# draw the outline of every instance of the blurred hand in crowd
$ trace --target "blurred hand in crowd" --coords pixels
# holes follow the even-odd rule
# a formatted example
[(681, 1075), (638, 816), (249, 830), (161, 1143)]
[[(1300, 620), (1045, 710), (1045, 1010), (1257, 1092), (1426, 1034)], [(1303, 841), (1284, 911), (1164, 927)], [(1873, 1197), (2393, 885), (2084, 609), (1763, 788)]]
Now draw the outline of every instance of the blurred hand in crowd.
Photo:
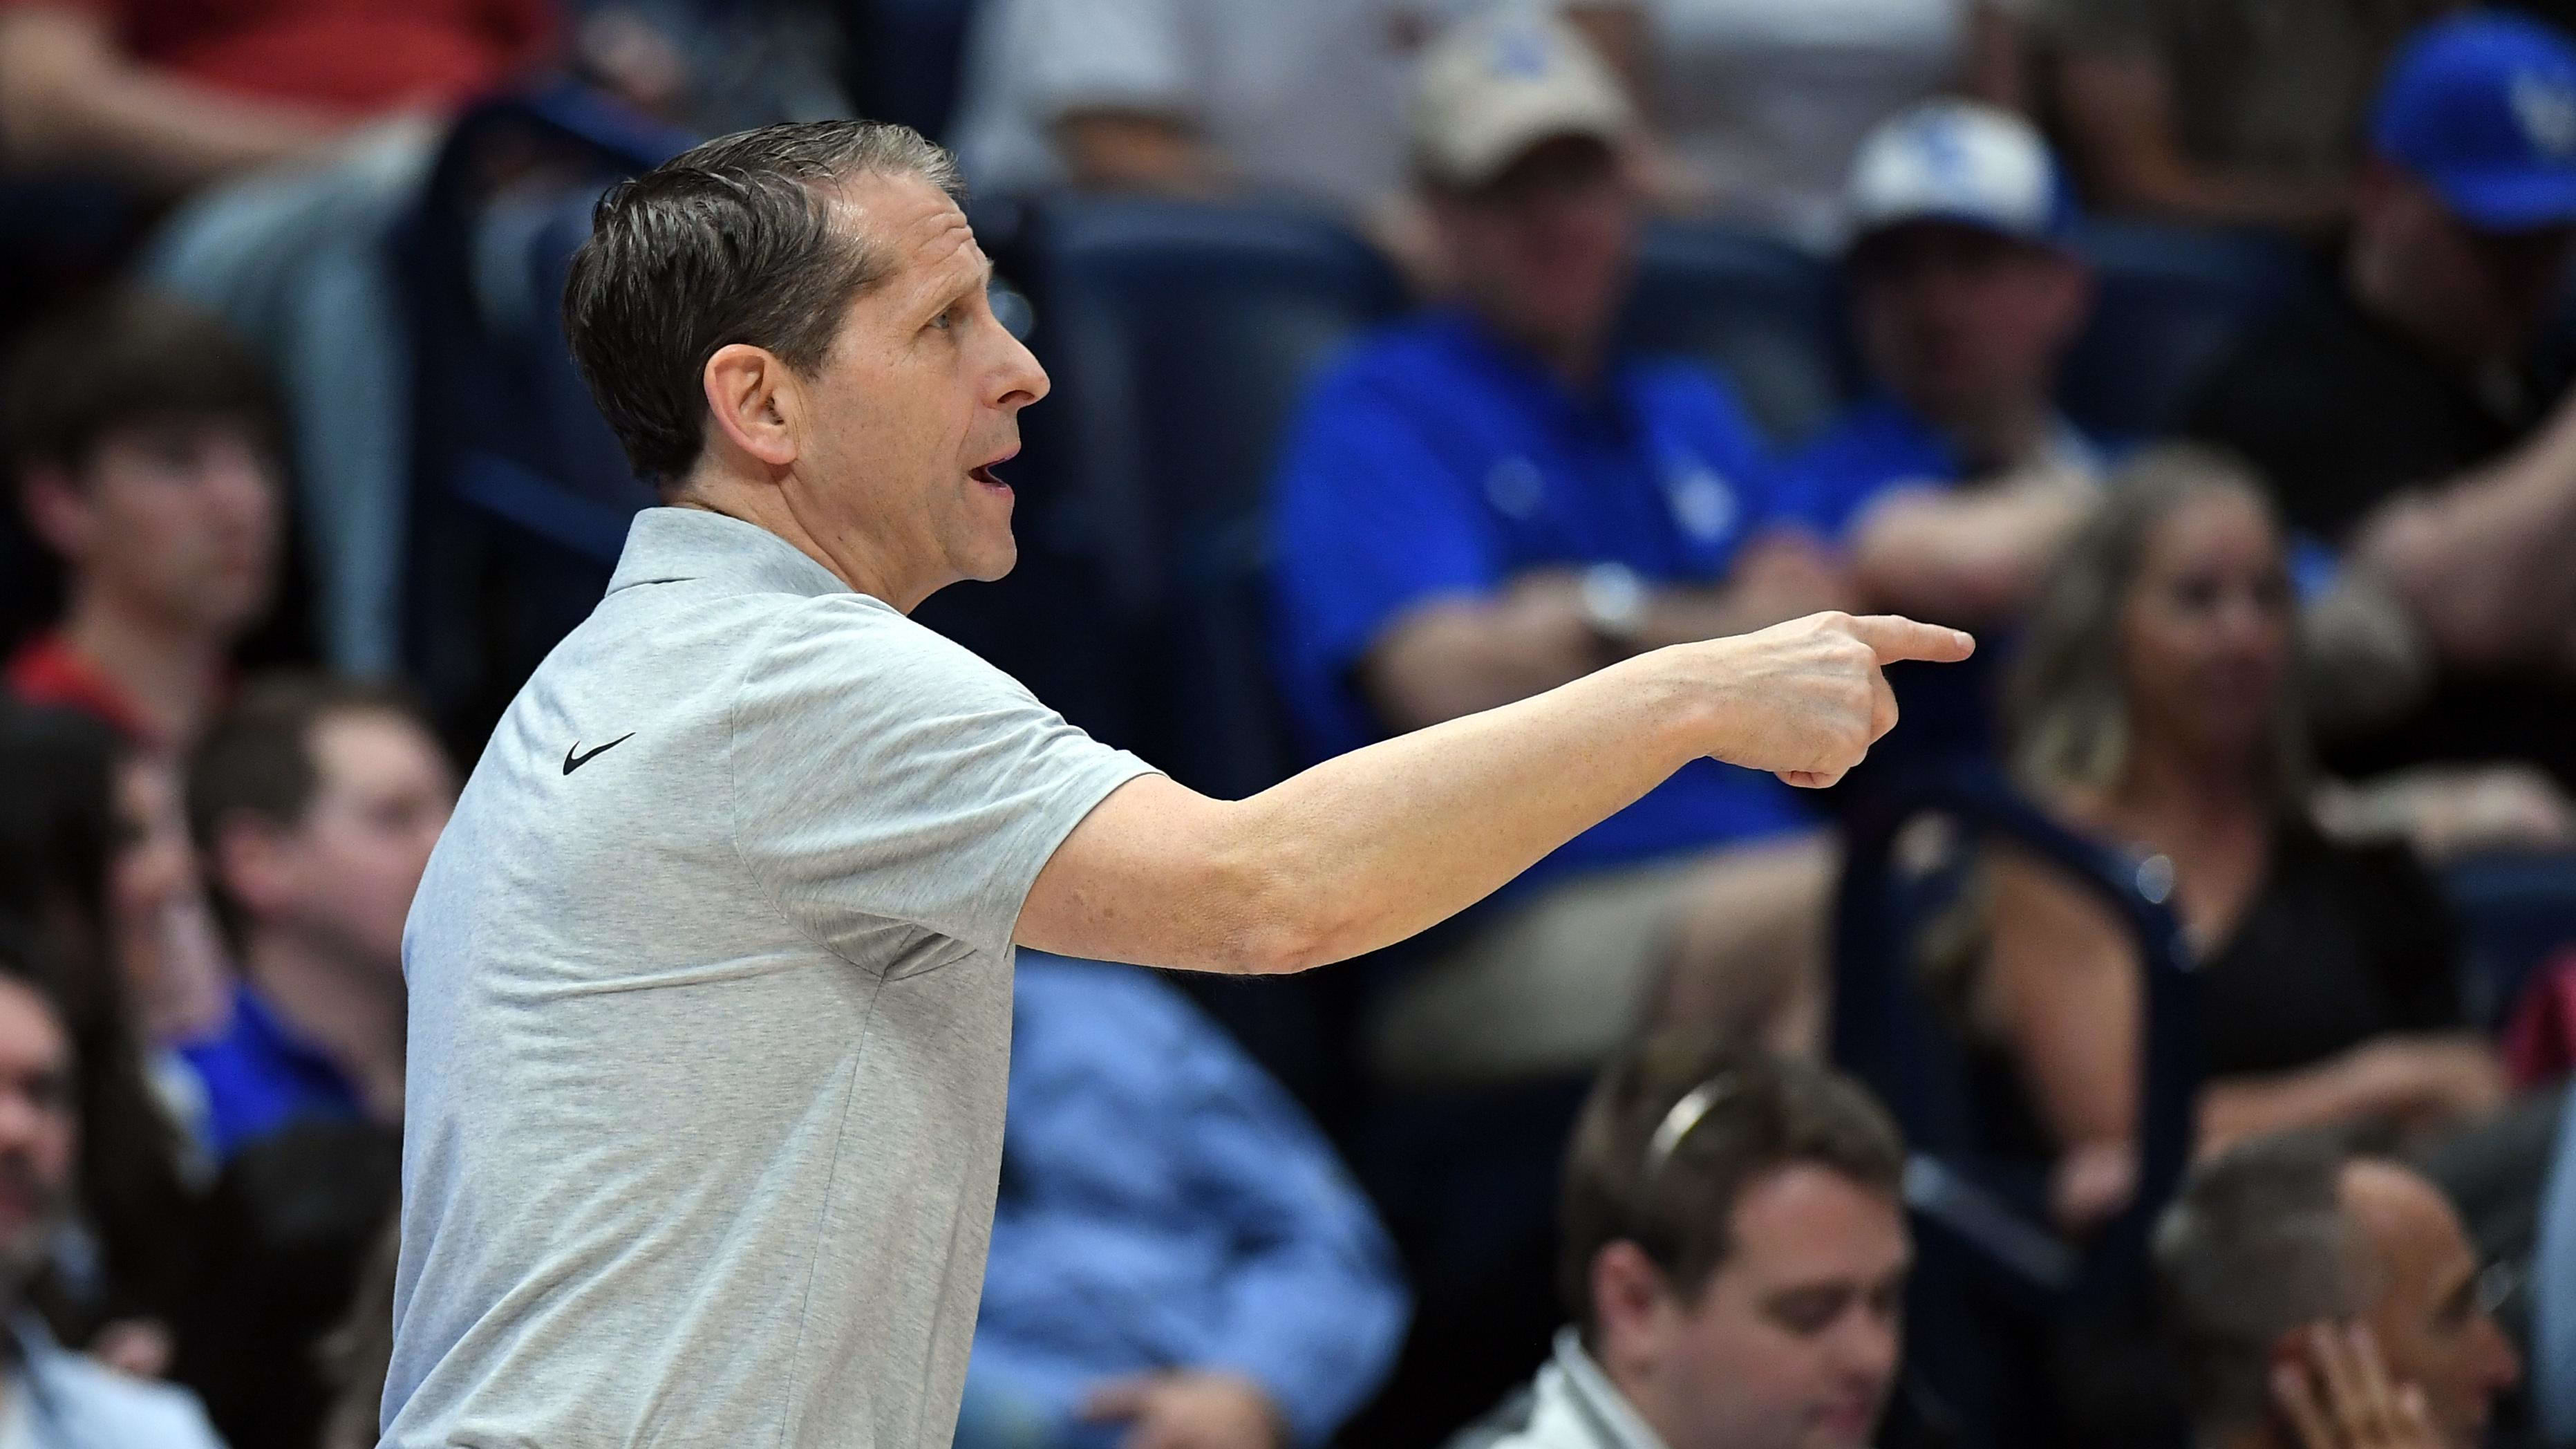
[(1278, 1409), (1260, 1385), (1240, 1375), (1217, 1372), (1175, 1371), (1112, 1381), (1095, 1390), (1082, 1408), (1082, 1417), (1089, 1422), (1123, 1422), (1129, 1426), (1120, 1449), (1283, 1449), (1288, 1437)]
[(2302, 1354), (2273, 1368), (2273, 1398), (2294, 1432), (2298, 1449), (2442, 1449), (2443, 1441), (2433, 1425), (2423, 1391), (2393, 1382), (2366, 1324), (2332, 1325), (2319, 1323), (2306, 1332)]

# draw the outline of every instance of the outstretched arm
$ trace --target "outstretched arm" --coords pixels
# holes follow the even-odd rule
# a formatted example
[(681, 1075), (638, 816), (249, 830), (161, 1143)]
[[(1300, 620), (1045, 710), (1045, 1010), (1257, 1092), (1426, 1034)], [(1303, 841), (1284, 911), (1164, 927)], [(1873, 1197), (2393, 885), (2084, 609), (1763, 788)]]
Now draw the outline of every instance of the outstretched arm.
[(1505, 707), (1467, 716), (1335, 758), (1244, 801), (1215, 801), (1156, 776), (1120, 787), (1073, 831), (1040, 874), (1017, 923), (1019, 943), (1060, 953), (1175, 967), (1254, 973), (1294, 971), (1355, 956), (1404, 939), (1476, 902), (1565, 842), (1641, 797), (1689, 761), (1705, 755), (1814, 787), (1837, 781), (1896, 720), (1881, 665), (1901, 659), (1957, 661), (1973, 647), (1965, 634), (1900, 618), (1821, 614), (1743, 636), (1655, 650)]

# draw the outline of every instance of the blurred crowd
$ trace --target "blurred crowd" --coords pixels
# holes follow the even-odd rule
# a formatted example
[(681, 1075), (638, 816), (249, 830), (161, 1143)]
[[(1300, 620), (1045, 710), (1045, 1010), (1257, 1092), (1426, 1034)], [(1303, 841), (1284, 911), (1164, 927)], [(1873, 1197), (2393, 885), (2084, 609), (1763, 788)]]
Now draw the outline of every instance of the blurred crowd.
[[(970, 1449), (1307, 1449), (1328, 1444), (1600, 1449), (2106, 1444), (2224, 1449), (2475, 1449), (2576, 1444), (2576, 860), (2576, 13), (2408, 0), (0, 0), (0, 650), (0, 1446), (371, 1446), (389, 1346), (405, 1078), (404, 918), (497, 704), (596, 594), (640, 489), (564, 365), (554, 299), (600, 187), (706, 134), (858, 113), (910, 122), (960, 154), (1007, 315), (1069, 390), (1019, 461), (1023, 574), (927, 612), (1113, 743), (1285, 769), (1551, 688), (1636, 652), (1831, 610), (1900, 612), (1977, 632), (1969, 666), (1891, 675), (1904, 717), (1860, 772), (1821, 795), (1703, 760), (1424, 939), (1302, 982), (1208, 983), (1023, 952), (1000, 1199), (958, 1442)], [(1141, 313), (1120, 343), (1155, 365), (1114, 377), (1060, 274), (1124, 225), (1157, 237), (1139, 294), (1295, 295), (1307, 238), (1385, 301), (1359, 320), (1278, 303), (1218, 362), (1188, 321)], [(1658, 349), (1761, 276), (1812, 278), (1825, 401), (1791, 417), (1762, 353)], [(2243, 302), (2175, 365), (2098, 339), (2139, 248)], [(1136, 377), (1182, 378), (1190, 425), (1096, 436)], [(1726, 261), (1705, 293), (1637, 315), (1654, 249)], [(2095, 409), (2070, 404), (2070, 358), (2107, 349)]]

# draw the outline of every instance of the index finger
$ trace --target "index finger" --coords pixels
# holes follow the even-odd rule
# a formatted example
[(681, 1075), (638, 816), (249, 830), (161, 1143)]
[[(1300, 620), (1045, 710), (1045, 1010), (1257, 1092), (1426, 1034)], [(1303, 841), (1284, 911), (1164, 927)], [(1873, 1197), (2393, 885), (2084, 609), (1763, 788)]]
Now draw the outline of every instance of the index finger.
[(1872, 648), (1880, 665), (1905, 660), (1956, 662), (1969, 658), (1976, 646), (1973, 637), (1964, 631), (1920, 622), (1897, 615), (1857, 616), (1850, 621), (1850, 631), (1858, 639)]

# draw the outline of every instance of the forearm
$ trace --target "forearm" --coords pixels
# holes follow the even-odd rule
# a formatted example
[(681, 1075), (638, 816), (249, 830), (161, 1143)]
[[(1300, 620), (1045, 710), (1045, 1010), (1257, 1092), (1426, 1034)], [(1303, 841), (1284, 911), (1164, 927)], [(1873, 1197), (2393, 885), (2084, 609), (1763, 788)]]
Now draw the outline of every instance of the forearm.
[(232, 96), (130, 65), (111, 50), (88, 16), (37, 9), (0, 15), (0, 144), (5, 144), (8, 168), (24, 172), (74, 166), (102, 170), (150, 190), (176, 192), (310, 151), (345, 130), (346, 120), (312, 109)]
[(2091, 491), (2068, 483), (2016, 487), (2007, 493), (1984, 497), (1908, 491), (1875, 506), (1861, 521), (1853, 552), (1853, 574), (1867, 606), (1945, 620), (1974, 621), (2013, 611), (2035, 588), (2042, 570), (2091, 505)]
[(2204, 1154), (2216, 1153), (2237, 1142), (2275, 1132), (2330, 1125), (2391, 1113), (2403, 1105), (2357, 1069), (2355, 1057), (2350, 1053), (2308, 1067), (2270, 1075), (2218, 1078), (2202, 1089), (2198, 1118), (2198, 1150)]
[(2576, 572), (2565, 565), (2576, 544), (2576, 408), (2563, 407), (2553, 422), (2530, 442), (2493, 466), (2437, 490), (2397, 499), (2369, 520), (2355, 549), (2360, 558), (2388, 579), (2446, 659), (2483, 665), (2553, 651), (2576, 617)]
[(1294, 970), (1358, 955), (1409, 937), (1489, 894), (1566, 841), (1643, 796), (1700, 752), (1691, 742), (1708, 737), (1707, 708), (1684, 688), (1663, 654), (1650, 654), (1606, 668), (1524, 700), (1424, 729), (1333, 759), (1236, 805), (1231, 842), (1276, 903), (1264, 912), (1270, 937), (1249, 954), (1268, 969)]

